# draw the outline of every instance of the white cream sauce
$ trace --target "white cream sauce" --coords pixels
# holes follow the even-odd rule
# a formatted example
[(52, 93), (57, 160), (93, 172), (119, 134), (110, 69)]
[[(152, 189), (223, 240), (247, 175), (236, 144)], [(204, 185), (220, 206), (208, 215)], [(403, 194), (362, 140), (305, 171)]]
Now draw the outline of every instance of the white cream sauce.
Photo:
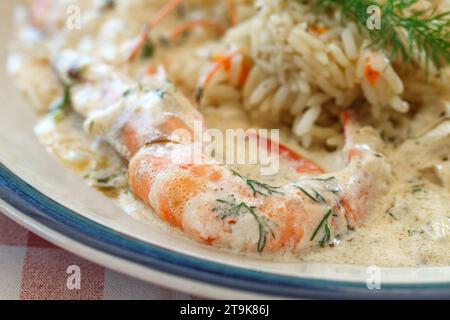
[[(316, 248), (297, 257), (274, 257), (279, 260), (329, 262), (365, 265), (396, 266), (450, 265), (450, 121), (444, 119), (450, 117), (450, 110), (440, 110), (429, 107), (409, 120), (407, 126), (402, 128), (411, 138), (398, 142), (385, 144), (383, 151), (392, 169), (389, 185), (379, 197), (379, 203), (362, 226), (335, 241), (334, 245), (324, 248)], [(123, 49), (130, 46), (130, 39), (136, 35), (147, 18), (150, 6), (141, 1), (120, 1), (115, 15), (110, 11), (101, 16), (96, 9), (83, 16), (84, 32), (65, 33), (55, 36), (51, 42), (44, 43), (25, 21), (23, 9), (18, 10), (20, 42), (13, 45), (13, 54), (10, 60), (10, 68), (21, 89), (28, 95), (38, 111), (43, 111), (62, 92), (48, 65), (51, 52), (63, 47), (69, 47), (89, 53), (96, 53), (116, 64), (116, 66), (132, 76), (141, 74), (147, 65), (139, 63), (129, 69), (123, 66)], [(131, 194), (127, 186), (126, 165), (110, 146), (85, 134), (82, 127), (82, 118), (71, 113), (59, 120), (52, 116), (45, 116), (36, 127), (36, 133), (45, 147), (66, 165), (77, 172), (91, 185), (102, 191), (128, 214), (134, 217), (169, 229), (166, 224), (160, 221)], [(211, 38), (209, 33), (199, 30), (194, 40), (177, 49), (173, 48), (160, 50), (154, 58), (154, 63), (164, 63), (171, 77), (184, 92), (191, 93), (195, 83), (190, 83), (184, 75), (191, 71), (182, 69), (183, 57), (193, 58), (192, 52), (196, 51), (198, 57), (210, 55), (208, 44), (198, 50), (198, 43), (205, 43)], [(211, 94), (211, 106), (201, 109), (208, 127), (222, 129), (231, 128), (268, 127), (273, 125), (261, 121), (255, 122), (249, 119), (244, 111), (234, 104), (222, 104)], [(340, 150), (332, 152), (322, 149), (303, 150), (287, 129), (281, 128), (281, 142), (330, 171), (340, 167), (342, 163)], [(289, 181), (289, 176), (280, 174), (263, 179), (272, 185), (282, 185)], [(236, 170), (245, 175), (258, 178), (257, 166), (237, 166)], [(172, 25), (177, 22), (177, 17), (164, 21), (164, 25)], [(91, 1), (81, 1), (83, 7), (89, 7)], [(159, 7), (163, 1), (157, 1), (152, 5)], [(198, 9), (193, 8), (193, 14), (198, 16)], [(179, 71), (174, 75), (174, 67)], [(215, 7), (215, 15), (219, 9)]]
[[(431, 178), (423, 172), (422, 151), (416, 143), (424, 143), (428, 148), (441, 150), (433, 155), (428, 154), (427, 163), (432, 165), (426, 171), (433, 167), (446, 166), (446, 157), (450, 143), (450, 121), (443, 123), (434, 131), (421, 138), (407, 141), (395, 149), (385, 146), (385, 152), (393, 172), (389, 186), (380, 197), (380, 203), (364, 224), (335, 242), (333, 246), (314, 249), (297, 257), (284, 256), (271, 258), (282, 260), (291, 260), (340, 263), (364, 265), (394, 266), (448, 265), (450, 261), (450, 195), (448, 185), (449, 181), (444, 181), (446, 176), (438, 173)], [(126, 166), (109, 146), (91, 139), (83, 132), (81, 119), (73, 114), (57, 122), (51, 117), (44, 118), (37, 127), (36, 132), (42, 143), (66, 165), (74, 169), (92, 185), (102, 191), (128, 214), (138, 219), (158, 225), (167, 230), (171, 229), (131, 194), (126, 185)], [(308, 151), (297, 148), (304, 155), (326, 167), (333, 167), (339, 156), (338, 152), (329, 155), (323, 151)], [(238, 111), (219, 113), (229, 127), (247, 127), (252, 123), (240, 115)], [(245, 175), (259, 177), (256, 166), (235, 166), (236, 170)], [(278, 185), (285, 183), (288, 179), (279, 175), (265, 178), (267, 183)], [(210, 125), (217, 124), (217, 117), (209, 118), (206, 111), (207, 121)], [(294, 146), (291, 140), (287, 137), (287, 145)]]

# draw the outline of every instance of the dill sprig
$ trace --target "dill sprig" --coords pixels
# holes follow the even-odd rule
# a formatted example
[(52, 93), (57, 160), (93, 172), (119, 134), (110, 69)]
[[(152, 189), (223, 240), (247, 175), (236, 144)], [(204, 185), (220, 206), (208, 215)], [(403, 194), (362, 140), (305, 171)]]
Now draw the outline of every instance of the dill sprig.
[(310, 187), (310, 191), (308, 191), (304, 188), (299, 186), (294, 186), (301, 191), (308, 197), (314, 201), (314, 202), (322, 204), (326, 204), (327, 203), (324, 197), (317, 191)]
[(319, 241), (320, 247), (324, 247), (326, 243), (330, 240), (331, 236), (331, 232), (329, 227), (328, 224), (328, 220), (329, 218), (332, 214), (332, 210), (330, 207), (326, 213), (311, 236), (310, 241), (313, 241), (321, 228), (323, 228), (323, 237)]
[[(430, 62), (438, 69), (450, 63), (450, 11), (439, 13), (435, 10), (418, 10), (413, 7), (419, 0), (387, 0), (383, 1), (371, 0), (316, 0), (316, 5), (322, 9), (336, 9), (341, 11), (343, 19), (355, 22), (360, 30), (366, 28), (372, 41), (369, 45), (384, 50), (392, 61), (401, 56), (404, 64), (412, 60), (419, 62), (423, 61), (427, 69)], [(381, 13), (381, 28), (372, 30), (365, 27), (369, 16), (366, 9), (372, 5), (379, 6)]]
[[(335, 183), (331, 183), (332, 182), (336, 180), (337, 179), (333, 176), (325, 178), (308, 178), (307, 180), (313, 181), (317, 181), (321, 182), (326, 183), (324, 186), (327, 191), (337, 194), (338, 193), (341, 191), (340, 187)], [(325, 182), (331, 182), (329, 184)]]
[(253, 192), (253, 194), (254, 198), (257, 194), (267, 197), (272, 194), (275, 193), (279, 194), (283, 194), (283, 192), (278, 191), (279, 187), (275, 187), (265, 183), (260, 182), (256, 180), (245, 177), (233, 170), (231, 170), (234, 175), (239, 177), (239, 178), (243, 179), (248, 186)]
[(333, 176), (326, 178), (309, 178), (309, 180), (318, 181), (326, 182), (331, 181), (337, 179)]
[(270, 233), (274, 238), (275, 236), (269, 224), (268, 220), (265, 216), (261, 216), (256, 213), (256, 207), (248, 205), (247, 203), (243, 202), (236, 203), (233, 197), (233, 201), (229, 201), (221, 199), (218, 199), (215, 201), (219, 204), (213, 210), (219, 213), (219, 218), (223, 220), (228, 217), (237, 217), (243, 214), (249, 214), (253, 216), (257, 223), (259, 235), (257, 247), (258, 252), (261, 253), (264, 249), (266, 245), (267, 239), (267, 234)]
[(149, 36), (147, 38), (144, 43), (141, 53), (142, 58), (145, 59), (152, 58), (155, 53), (156, 49), (155, 46)]
[(71, 96), (70, 89), (71, 89), (70, 85), (65, 84), (63, 88), (63, 92), (62, 96), (55, 101), (50, 107), (50, 113), (54, 118), (55, 120), (59, 121), (63, 119), (65, 114), (70, 107), (71, 105)]

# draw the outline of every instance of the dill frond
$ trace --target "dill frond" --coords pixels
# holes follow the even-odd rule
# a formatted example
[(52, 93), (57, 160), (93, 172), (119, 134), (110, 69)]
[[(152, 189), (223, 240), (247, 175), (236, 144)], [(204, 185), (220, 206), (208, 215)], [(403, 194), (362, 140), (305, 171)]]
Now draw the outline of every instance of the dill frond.
[[(376, 47), (385, 51), (391, 60), (401, 57), (404, 64), (410, 61), (423, 62), (427, 69), (431, 62), (438, 70), (450, 63), (450, 11), (439, 13), (434, 10), (418, 10), (413, 7), (419, 0), (337, 0), (315, 0), (315, 5), (321, 10), (340, 10), (343, 20), (355, 22), (360, 30), (366, 30), (371, 38), (370, 47)], [(381, 13), (381, 29), (369, 30), (366, 26), (368, 17), (367, 8), (372, 5), (379, 6)]]

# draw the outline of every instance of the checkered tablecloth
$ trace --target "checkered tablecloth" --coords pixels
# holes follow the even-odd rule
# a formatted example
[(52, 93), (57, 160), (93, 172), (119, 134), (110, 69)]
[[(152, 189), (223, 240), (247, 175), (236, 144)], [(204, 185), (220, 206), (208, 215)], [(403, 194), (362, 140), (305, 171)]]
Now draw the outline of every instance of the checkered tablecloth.
[[(195, 299), (195, 297), (166, 289), (137, 280), (92, 263), (55, 246), (23, 228), (0, 213), (0, 299)], [(68, 271), (69, 266), (78, 266), (80, 271), (80, 288), (68, 288), (68, 279), (71, 275)]]

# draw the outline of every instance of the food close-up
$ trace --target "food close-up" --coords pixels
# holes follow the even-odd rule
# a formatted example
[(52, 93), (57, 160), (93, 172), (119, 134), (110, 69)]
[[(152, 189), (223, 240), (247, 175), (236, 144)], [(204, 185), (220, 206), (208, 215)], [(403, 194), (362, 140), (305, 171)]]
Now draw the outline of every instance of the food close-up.
[[(11, 14), (13, 26), (5, 60), (8, 80), (27, 103), (26, 112), (35, 119), (29, 130), (65, 173), (83, 181), (87, 191), (111, 203), (143, 229), (154, 228), (183, 245), (182, 252), (207, 259), (209, 254), (257, 265), (281, 265), (291, 269), (314, 265), (392, 268), (415, 269), (439, 268), (435, 274), (450, 275), (450, 0), (339, 1), (335, 0), (216, 0), (77, 0), (16, 1)], [(113, 230), (133, 237), (133, 231), (115, 224)]]

